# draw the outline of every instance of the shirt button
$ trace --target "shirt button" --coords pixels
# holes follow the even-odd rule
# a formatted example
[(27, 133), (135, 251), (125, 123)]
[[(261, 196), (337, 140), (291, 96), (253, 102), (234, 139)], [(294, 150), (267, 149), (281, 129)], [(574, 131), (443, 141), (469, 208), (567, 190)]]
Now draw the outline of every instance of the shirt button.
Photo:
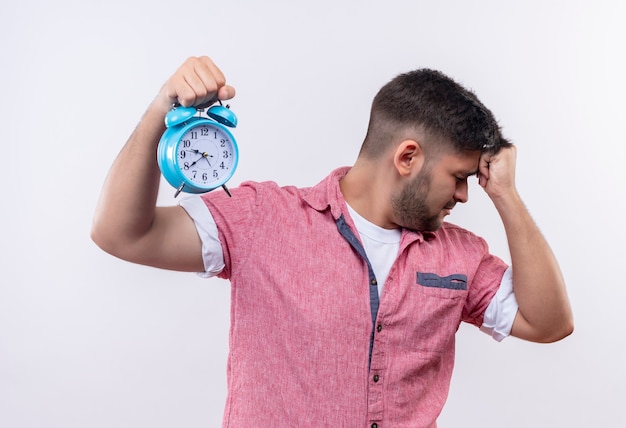
[(382, 328), (383, 328), (381, 324), (378, 324), (376, 330), (378, 331), (376, 332), (381, 332)]
[(377, 281), (376, 279), (372, 279), (371, 281), (371, 285), (377, 285)]
[(371, 428), (378, 428), (378, 424), (376, 423), (372, 423), (371, 426)]
[(378, 382), (379, 380), (379, 374), (378, 376), (377, 374), (373, 376), (373, 380), (374, 382)]

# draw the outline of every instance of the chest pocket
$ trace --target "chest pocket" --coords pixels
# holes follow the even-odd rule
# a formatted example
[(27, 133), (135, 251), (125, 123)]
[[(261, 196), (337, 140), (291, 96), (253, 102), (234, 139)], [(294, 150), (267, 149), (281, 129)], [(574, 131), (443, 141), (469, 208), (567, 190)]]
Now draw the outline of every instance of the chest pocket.
[(407, 344), (420, 352), (427, 352), (441, 355), (449, 352), (454, 343), (453, 339), (461, 320), (461, 316), (468, 291), (468, 283), (467, 276), (463, 274), (454, 274), (446, 276), (440, 276), (434, 273), (417, 272), (412, 291), (412, 300), (415, 305), (409, 316), (412, 329), (411, 342)]

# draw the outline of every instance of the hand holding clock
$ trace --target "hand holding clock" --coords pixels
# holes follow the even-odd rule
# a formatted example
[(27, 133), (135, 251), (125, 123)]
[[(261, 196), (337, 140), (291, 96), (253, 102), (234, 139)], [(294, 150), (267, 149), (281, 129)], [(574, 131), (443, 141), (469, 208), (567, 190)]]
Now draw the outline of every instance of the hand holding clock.
[(200, 108), (208, 106), (219, 100), (227, 100), (235, 97), (235, 88), (226, 84), (226, 80), (222, 72), (213, 62), (209, 57), (205, 56), (199, 57), (191, 57), (186, 60), (164, 85), (159, 96), (163, 100), (163, 104), (168, 110), (172, 105), (177, 103), (186, 107), (195, 106)]
[[(225, 183), (231, 178), (238, 164), (238, 149), (234, 136), (227, 128), (234, 128), (237, 124), (237, 118), (228, 106), (222, 106), (221, 98), (231, 98), (234, 94), (234, 88), (226, 84), (223, 74), (208, 57), (188, 59), (163, 86), (160, 97), (176, 107), (165, 115), (166, 130), (160, 140), (157, 151), (157, 159), (160, 170), (168, 183), (176, 189), (175, 197), (181, 192), (194, 193), (204, 193), (221, 186), (230, 195)], [(187, 153), (193, 153), (199, 157), (192, 161), (188, 159)], [(205, 113), (203, 108), (216, 102), (220, 105), (212, 105)], [(206, 159), (206, 163), (199, 164), (202, 159)]]

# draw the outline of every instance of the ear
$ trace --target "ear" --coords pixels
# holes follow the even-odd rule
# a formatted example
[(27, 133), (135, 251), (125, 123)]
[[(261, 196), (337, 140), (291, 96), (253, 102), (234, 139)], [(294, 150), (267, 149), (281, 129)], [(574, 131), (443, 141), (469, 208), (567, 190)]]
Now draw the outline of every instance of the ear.
[(414, 140), (403, 140), (397, 147), (393, 158), (394, 164), (400, 176), (411, 176), (418, 173), (421, 169), (424, 163), (424, 152), (420, 144)]

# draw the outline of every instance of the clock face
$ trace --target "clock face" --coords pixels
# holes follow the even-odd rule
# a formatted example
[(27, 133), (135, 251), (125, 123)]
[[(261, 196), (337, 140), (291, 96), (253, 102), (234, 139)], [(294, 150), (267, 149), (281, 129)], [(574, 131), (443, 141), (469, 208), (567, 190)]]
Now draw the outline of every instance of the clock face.
[(184, 176), (195, 185), (206, 188), (212, 188), (220, 186), (231, 176), (237, 161), (237, 152), (230, 134), (219, 126), (208, 123), (190, 128), (180, 139), (177, 150), (177, 164)]

